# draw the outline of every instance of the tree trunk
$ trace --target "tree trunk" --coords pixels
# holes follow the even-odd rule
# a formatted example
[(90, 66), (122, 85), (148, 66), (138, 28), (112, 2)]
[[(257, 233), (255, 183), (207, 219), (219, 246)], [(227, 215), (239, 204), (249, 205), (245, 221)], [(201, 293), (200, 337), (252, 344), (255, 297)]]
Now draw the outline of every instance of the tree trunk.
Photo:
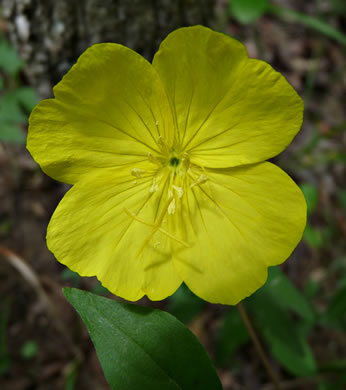
[(57, 83), (73, 64), (81, 53), (92, 44), (99, 42), (117, 42), (125, 45), (144, 55), (147, 59), (151, 60), (161, 41), (167, 34), (178, 27), (197, 24), (210, 25), (213, 15), (215, 0), (0, 0), (3, 16), (8, 22), (9, 39), (14, 44), (25, 63), (25, 72), (31, 84), (35, 87), (42, 98), (51, 96), (52, 86)]

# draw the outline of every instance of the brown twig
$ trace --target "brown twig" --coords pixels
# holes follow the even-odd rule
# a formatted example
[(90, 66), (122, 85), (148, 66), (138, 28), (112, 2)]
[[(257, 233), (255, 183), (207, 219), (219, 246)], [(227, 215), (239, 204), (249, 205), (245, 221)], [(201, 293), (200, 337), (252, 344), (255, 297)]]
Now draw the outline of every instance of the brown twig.
[(253, 327), (244, 307), (242, 303), (239, 303), (237, 306), (241, 317), (244, 324), (248, 332), (250, 337), (252, 340), (257, 354), (259, 358), (266, 370), (268, 375), (271, 379), (276, 390), (282, 390), (281, 384), (266, 355), (263, 348)]
[(47, 311), (47, 312), (52, 319), (52, 321), (55, 327), (64, 338), (70, 347), (76, 358), (79, 362), (82, 361), (82, 353), (73, 342), (69, 332), (65, 325), (61, 320), (56, 310), (54, 305), (49, 297), (43, 288), (39, 279), (31, 267), (27, 264), (25, 260), (15, 253), (7, 248), (0, 245), (0, 256), (7, 260), (21, 275), (35, 291), (42, 305)]

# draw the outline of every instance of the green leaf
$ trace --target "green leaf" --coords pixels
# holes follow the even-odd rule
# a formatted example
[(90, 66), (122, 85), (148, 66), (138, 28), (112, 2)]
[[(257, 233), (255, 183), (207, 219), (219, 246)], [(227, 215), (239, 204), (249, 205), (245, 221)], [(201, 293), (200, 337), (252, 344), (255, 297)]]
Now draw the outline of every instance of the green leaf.
[(65, 378), (65, 385), (64, 390), (74, 390), (76, 389), (76, 385), (78, 373), (79, 365), (77, 361), (75, 361), (67, 368), (66, 372), (67, 371)]
[(249, 24), (255, 22), (259, 18), (265, 14), (269, 7), (269, 3), (268, 0), (230, 0), (229, 7), (231, 13), (235, 19), (239, 22), (243, 24)]
[(310, 279), (311, 280), (307, 280), (305, 285), (304, 288), (304, 295), (309, 299), (315, 298), (320, 289), (320, 282)]
[(91, 289), (91, 292), (98, 295), (107, 295), (109, 294), (109, 290), (103, 286), (102, 285), (99, 281), (98, 281), (96, 285)]
[(61, 273), (61, 278), (62, 280), (71, 281), (74, 287), (79, 287), (81, 282), (81, 278), (79, 274), (73, 271), (66, 267)]
[(271, 6), (269, 11), (278, 16), (289, 22), (297, 22), (302, 24), (318, 32), (327, 36), (344, 45), (346, 45), (346, 35), (336, 29), (329, 24), (322, 20), (312, 16), (292, 10), (275, 6)]
[(285, 309), (289, 309), (300, 315), (304, 319), (309, 322), (314, 323), (316, 319), (316, 314), (311, 304), (305, 297), (294, 285), (281, 270), (279, 267), (272, 267), (269, 269), (268, 280), (262, 290), (271, 295), (274, 300), (276, 300), (278, 305)]
[(332, 298), (329, 303), (327, 311), (324, 319), (329, 323), (336, 325), (342, 329), (346, 330), (346, 286), (343, 286)]
[(279, 362), (292, 374), (298, 376), (304, 376), (313, 375), (316, 371), (316, 363), (314, 357), (310, 348), (306, 341), (305, 331), (303, 332), (300, 326), (293, 321), (288, 311), (278, 304), (280, 295), (274, 299), (273, 295), (268, 293), (267, 289), (262, 288), (249, 299), (245, 301), (247, 306), (251, 312), (256, 324), (259, 329), (261, 334), (269, 345), (272, 353)]
[(23, 65), (23, 61), (19, 58), (15, 49), (11, 46), (9, 44), (6, 40), (2, 39), (0, 39), (0, 66), (4, 71), (13, 76), (18, 72)]
[(27, 115), (23, 111), (21, 105), (29, 107), (30, 92), (27, 91), (31, 88), (20, 88), (17, 90), (9, 91), (0, 98), (0, 141), (20, 143), (25, 143), (25, 136), (19, 125), (27, 123)]
[(26, 359), (30, 359), (34, 358), (37, 354), (38, 350), (38, 346), (35, 340), (29, 340), (25, 342), (21, 349), (21, 356)]
[(223, 319), (219, 332), (217, 333), (215, 359), (218, 365), (222, 365), (227, 361), (232, 359), (235, 353), (240, 347), (244, 345), (249, 341), (249, 337), (248, 333), (240, 316), (239, 312), (236, 307), (229, 307)]
[(186, 324), (190, 323), (203, 309), (205, 305), (205, 301), (202, 300), (196, 296), (183, 284), (175, 293), (175, 294), (170, 297), (168, 306), (167, 311), (169, 312), (181, 321)]
[(303, 237), (312, 248), (317, 248), (315, 249), (321, 248), (324, 244), (323, 236), (322, 232), (318, 229), (315, 228), (309, 224), (307, 224), (304, 233)]
[(346, 10), (346, 4), (344, 0), (332, 0), (331, 3), (334, 9), (334, 12), (341, 14), (345, 14)]
[(339, 190), (337, 196), (338, 196), (338, 200), (340, 204), (343, 208), (345, 216), (346, 216), (346, 191), (344, 190)]
[(20, 87), (15, 90), (15, 95), (18, 101), (28, 113), (30, 113), (38, 102), (38, 97), (36, 92), (34, 88), (28, 87)]
[(27, 115), (24, 114), (21, 108), (15, 91), (9, 91), (1, 97), (0, 102), (0, 119), (3, 120), (19, 123), (25, 123), (27, 120)]
[(317, 205), (318, 199), (318, 192), (316, 188), (316, 187), (309, 183), (303, 183), (300, 187), (305, 197), (307, 204), (307, 215), (311, 215), (315, 209)]
[(4, 120), (0, 117), (0, 142), (8, 142), (21, 143), (25, 143), (25, 136), (18, 125), (12, 122), (11, 122)]
[(337, 153), (333, 154), (333, 160), (337, 161), (341, 161), (345, 163), (346, 163), (346, 153), (342, 152), (335, 152)]
[(185, 326), (168, 313), (132, 304), (121, 303), (77, 289), (65, 288), (64, 293), (66, 297), (79, 313), (88, 328), (106, 377), (112, 389), (121, 390), (132, 390), (138, 388), (142, 390), (161, 390), (194, 389), (199, 390), (222, 389), (221, 384), (213, 367), (205, 351), (196, 338)]
[(1, 75), (0, 76), (0, 91), (3, 89), (4, 85), (4, 81)]
[(345, 389), (346, 381), (346, 375), (345, 370), (344, 368), (344, 372), (336, 378), (335, 377), (332, 381), (332, 384), (330, 380), (326, 381), (322, 381), (319, 385), (318, 390), (343, 390)]

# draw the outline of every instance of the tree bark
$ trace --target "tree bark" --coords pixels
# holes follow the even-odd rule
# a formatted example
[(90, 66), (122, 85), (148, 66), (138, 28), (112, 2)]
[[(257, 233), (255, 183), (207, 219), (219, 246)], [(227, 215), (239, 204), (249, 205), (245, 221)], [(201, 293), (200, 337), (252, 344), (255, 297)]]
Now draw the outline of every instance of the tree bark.
[(49, 97), (52, 93), (52, 86), (56, 84), (75, 62), (79, 55), (89, 46), (98, 42), (117, 42), (125, 45), (144, 55), (147, 59), (151, 60), (161, 41), (167, 34), (178, 27), (197, 24), (210, 25), (213, 17), (215, 0), (0, 0), (3, 16), (8, 22), (8, 33), (10, 41), (14, 44), (25, 63), (24, 71), (30, 82), (38, 91), (41, 98)]

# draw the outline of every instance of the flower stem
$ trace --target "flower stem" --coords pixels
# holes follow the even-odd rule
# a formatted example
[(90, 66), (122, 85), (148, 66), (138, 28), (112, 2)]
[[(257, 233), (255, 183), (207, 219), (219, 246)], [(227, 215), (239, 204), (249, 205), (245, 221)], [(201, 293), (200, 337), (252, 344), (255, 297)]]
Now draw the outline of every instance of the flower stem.
[(242, 303), (239, 303), (237, 306), (241, 317), (244, 324), (252, 340), (257, 354), (259, 358), (266, 370), (268, 375), (271, 379), (273, 384), (277, 390), (282, 390), (277, 374), (274, 371), (265, 353), (263, 348), (253, 327), (245, 309)]

